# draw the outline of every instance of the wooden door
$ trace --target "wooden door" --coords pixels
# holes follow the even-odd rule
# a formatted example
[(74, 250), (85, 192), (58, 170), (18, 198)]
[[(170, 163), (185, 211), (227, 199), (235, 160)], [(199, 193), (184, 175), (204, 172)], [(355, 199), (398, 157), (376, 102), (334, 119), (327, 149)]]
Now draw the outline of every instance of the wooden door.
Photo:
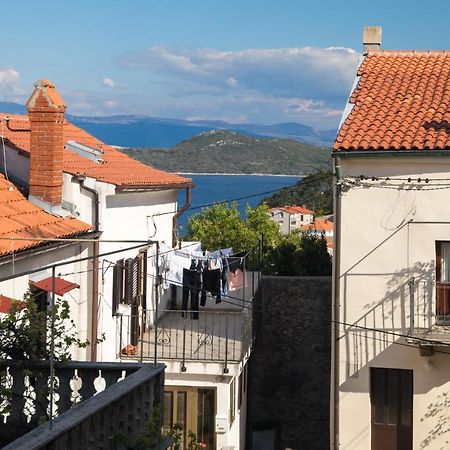
[(413, 373), (409, 370), (378, 368), (371, 368), (371, 390), (370, 394), (372, 411), (371, 427), (372, 431), (372, 450), (412, 450), (413, 386)]

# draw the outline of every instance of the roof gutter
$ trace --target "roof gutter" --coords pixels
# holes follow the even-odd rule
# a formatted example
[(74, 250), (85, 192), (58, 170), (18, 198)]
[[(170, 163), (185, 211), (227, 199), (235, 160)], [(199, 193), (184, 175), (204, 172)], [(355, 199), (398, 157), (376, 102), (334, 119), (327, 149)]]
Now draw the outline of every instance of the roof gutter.
[[(92, 293), (91, 316), (91, 361), (97, 361), (97, 350), (98, 328), (98, 320), (99, 276), (98, 272), (99, 270), (99, 243), (97, 239), (93, 244), (92, 275)], [(94, 203), (94, 231), (98, 233), (100, 231), (99, 208), (100, 203), (98, 190), (85, 185), (86, 176), (77, 174), (73, 176), (73, 180), (78, 182), (81, 189), (86, 191), (93, 195)]]
[(333, 273), (332, 308), (332, 320), (331, 327), (332, 331), (331, 362), (330, 411), (330, 446), (331, 450), (339, 450), (340, 445), (339, 440), (339, 368), (339, 364), (340, 360), (339, 355), (339, 342), (340, 302), (340, 269), (341, 247), (341, 187), (339, 183), (342, 177), (341, 172), (339, 155), (336, 155), (334, 162), (334, 172), (333, 176), (334, 186), (334, 211), (335, 215), (334, 222), (334, 238)]
[(402, 157), (409, 156), (418, 156), (422, 157), (435, 156), (450, 156), (450, 149), (448, 150), (350, 150), (346, 151), (340, 150), (332, 152), (332, 158), (338, 158), (361, 157), (372, 157), (395, 156), (395, 157), (402, 156)]
[[(62, 248), (81, 243), (80, 241), (74, 242), (75, 241), (65, 242), (60, 241), (49, 243), (46, 241), (38, 244), (37, 245), (18, 252), (19, 253), (11, 253), (0, 257), (0, 265), (6, 264), (10, 264), (12, 260), (17, 261), (48, 252), (58, 248)], [(79, 234), (71, 235), (70, 238), (77, 238), (79, 235), (81, 240), (84, 236), (84, 238), (88, 239), (97, 238), (100, 236), (100, 233), (94, 232), (84, 232)]]
[(173, 222), (172, 227), (173, 225), (172, 246), (174, 247), (176, 246), (178, 239), (178, 220), (183, 213), (191, 206), (192, 198), (192, 186), (186, 188), (186, 199), (185, 203), (175, 214), (172, 220)]

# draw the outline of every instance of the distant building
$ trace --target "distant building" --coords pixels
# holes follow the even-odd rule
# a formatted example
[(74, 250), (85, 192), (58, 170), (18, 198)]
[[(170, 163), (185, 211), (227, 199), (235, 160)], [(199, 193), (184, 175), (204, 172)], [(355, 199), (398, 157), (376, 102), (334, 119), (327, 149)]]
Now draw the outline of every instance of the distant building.
[(270, 211), (270, 215), (272, 219), (279, 224), (282, 233), (288, 234), (294, 230), (299, 228), (305, 225), (312, 223), (314, 219), (314, 211), (308, 209), (303, 206), (283, 206), (285, 207), (271, 208)]
[(317, 218), (310, 223), (301, 227), (302, 231), (307, 231), (311, 233), (319, 236), (323, 235), (327, 242), (327, 248), (330, 254), (333, 254), (333, 245), (334, 241), (333, 236), (334, 222), (333, 224), (332, 218)]

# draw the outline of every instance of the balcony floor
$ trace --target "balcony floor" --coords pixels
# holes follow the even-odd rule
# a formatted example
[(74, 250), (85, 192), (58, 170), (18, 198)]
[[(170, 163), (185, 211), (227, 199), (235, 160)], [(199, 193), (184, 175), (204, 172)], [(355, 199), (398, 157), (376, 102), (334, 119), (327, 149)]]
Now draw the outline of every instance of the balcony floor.
[(184, 360), (224, 362), (227, 356), (227, 362), (237, 362), (241, 359), (244, 349), (248, 347), (248, 340), (243, 332), (247, 329), (248, 321), (243, 313), (233, 312), (211, 312), (200, 310), (198, 320), (191, 319), (189, 312), (186, 318), (182, 317), (181, 311), (175, 311), (165, 312), (157, 322), (156, 334), (154, 324), (144, 333), (143, 342), (139, 342), (137, 357), (141, 356), (141, 345), (144, 359), (153, 359), (155, 354), (155, 339), (157, 346), (157, 360), (182, 360), (184, 355)]
[(429, 344), (439, 345), (441, 343), (445, 345), (450, 344), (450, 326), (440, 326), (435, 325), (430, 329), (415, 329), (411, 336), (412, 337), (420, 339), (423, 339), (427, 341), (436, 341)]

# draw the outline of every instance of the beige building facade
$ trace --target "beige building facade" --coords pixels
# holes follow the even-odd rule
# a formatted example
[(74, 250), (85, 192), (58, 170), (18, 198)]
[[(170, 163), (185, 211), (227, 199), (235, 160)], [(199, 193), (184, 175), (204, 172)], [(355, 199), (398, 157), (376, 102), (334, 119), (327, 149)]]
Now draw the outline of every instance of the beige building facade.
[[(335, 450), (380, 450), (449, 449), (450, 433), (450, 327), (450, 161), (449, 104), (446, 100), (450, 87), (449, 52), (381, 52), (371, 40), (371, 47), (363, 56), (333, 150), (335, 185), (335, 231), (332, 353), (331, 418), (331, 448)], [(371, 35), (378, 42), (377, 30), (371, 29)]]

